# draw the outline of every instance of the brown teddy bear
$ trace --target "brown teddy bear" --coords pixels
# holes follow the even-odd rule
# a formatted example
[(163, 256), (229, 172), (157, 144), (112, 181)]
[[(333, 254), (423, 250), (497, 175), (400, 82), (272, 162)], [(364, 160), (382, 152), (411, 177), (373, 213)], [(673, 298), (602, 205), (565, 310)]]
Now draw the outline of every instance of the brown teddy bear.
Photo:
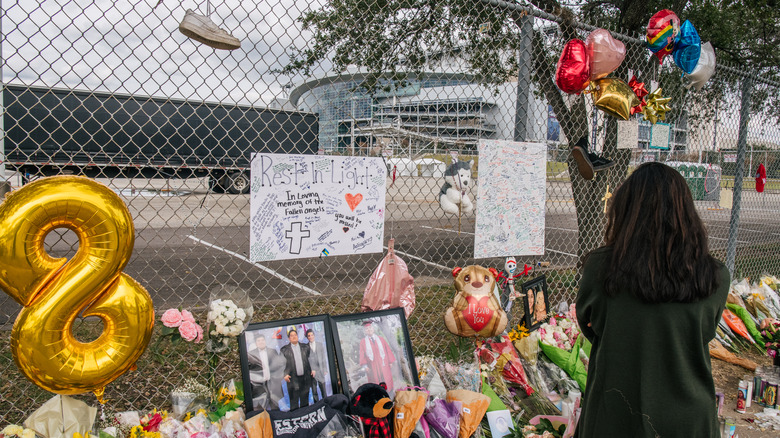
[(454, 334), (465, 337), (479, 336), (484, 337), (496, 336), (504, 331), (508, 322), (507, 316), (493, 292), (498, 274), (495, 269), (489, 269), (476, 265), (472, 265), (465, 268), (455, 267), (452, 272), (455, 278), (454, 283), (457, 292), (453, 300), (453, 307), (448, 308), (445, 312), (444, 318), (447, 329)]

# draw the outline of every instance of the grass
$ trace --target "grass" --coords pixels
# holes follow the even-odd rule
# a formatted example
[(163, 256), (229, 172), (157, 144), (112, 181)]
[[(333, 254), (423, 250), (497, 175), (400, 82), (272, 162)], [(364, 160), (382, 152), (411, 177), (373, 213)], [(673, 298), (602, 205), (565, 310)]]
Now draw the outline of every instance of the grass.
[[(750, 190), (755, 191), (756, 184), (755, 183), (755, 178), (747, 174), (743, 179), (742, 186), (743, 190)], [(734, 176), (725, 176), (725, 175), (721, 177), (720, 185), (722, 188), (726, 188), (733, 189), (734, 185)], [(765, 190), (780, 190), (780, 180), (773, 180), (767, 179), (765, 186)]]
[[(169, 392), (188, 377), (192, 377), (205, 384), (207, 380), (208, 357), (203, 344), (180, 343), (172, 346), (167, 339), (160, 342), (160, 351), (166, 359), (161, 363), (155, 360), (150, 350), (160, 336), (160, 323), (155, 328), (150, 346), (137, 363), (137, 369), (121, 376), (105, 389), (106, 410), (117, 412), (128, 410), (147, 411), (155, 408), (170, 409)], [(417, 307), (408, 320), (411, 341), (416, 356), (428, 355), (445, 357), (451, 345), (459, 340), (444, 328), (443, 313), (451, 304), (455, 291), (451, 283), (443, 282), (443, 284), (416, 288)], [(30, 414), (53, 395), (39, 388), (27, 380), (17, 369), (10, 350), (10, 331), (2, 331), (0, 335), (0, 372), (4, 377), (0, 384), (0, 418), (5, 422), (19, 424)], [(363, 292), (347, 295), (314, 297), (291, 301), (266, 302), (255, 306), (254, 321), (268, 321), (327, 313), (334, 315), (359, 312)], [(574, 279), (575, 270), (548, 271), (550, 302), (556, 304), (562, 297), (568, 299)], [(218, 368), (218, 381), (232, 378), (240, 383), (241, 375), (237, 344), (234, 340), (231, 350), (220, 358)], [(74, 334), (81, 340), (94, 339), (100, 332), (102, 324), (94, 319), (74, 323)], [(96, 405), (95, 397), (90, 394), (76, 396), (91, 405)], [(195, 313), (197, 321), (206, 321), (205, 313)], [(519, 305), (512, 314), (517, 318)]]

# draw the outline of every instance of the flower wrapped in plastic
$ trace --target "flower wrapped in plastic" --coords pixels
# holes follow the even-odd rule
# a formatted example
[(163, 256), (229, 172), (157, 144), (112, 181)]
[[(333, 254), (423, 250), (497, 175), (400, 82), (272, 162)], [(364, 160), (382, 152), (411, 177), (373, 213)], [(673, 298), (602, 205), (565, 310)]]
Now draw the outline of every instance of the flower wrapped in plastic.
[(187, 378), (182, 385), (174, 389), (170, 395), (172, 407), (171, 413), (176, 420), (181, 420), (187, 412), (194, 412), (200, 409), (207, 408), (210, 403), (211, 394), (208, 387), (198, 382), (193, 378)]
[(229, 339), (238, 337), (250, 322), (253, 315), (253, 306), (246, 290), (233, 286), (222, 285), (211, 292), (208, 315), (209, 337), (207, 347), (209, 351), (217, 353), (227, 351)]
[(587, 375), (587, 371), (584, 364), (580, 358), (580, 351), (582, 336), (579, 336), (572, 347), (568, 350), (547, 344), (544, 340), (540, 341), (540, 346), (542, 350), (549, 359), (563, 370), (576, 381), (582, 391), (585, 390)]
[(497, 369), (501, 370), (502, 377), (507, 381), (521, 387), (527, 395), (532, 395), (535, 391), (529, 383), (521, 362), (511, 340), (507, 336), (503, 336), (501, 342), (489, 341), (492, 350), (499, 355), (496, 361), (496, 365)]

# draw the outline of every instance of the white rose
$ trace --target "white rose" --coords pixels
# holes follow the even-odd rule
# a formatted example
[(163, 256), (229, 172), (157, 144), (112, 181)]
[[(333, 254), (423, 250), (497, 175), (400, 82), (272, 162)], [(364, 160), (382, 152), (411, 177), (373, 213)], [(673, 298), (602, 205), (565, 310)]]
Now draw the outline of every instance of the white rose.
[(211, 336), (215, 336), (219, 333), (215, 330), (212, 330), (210, 333)]
[(236, 316), (235, 314), (235, 310), (231, 309), (227, 309), (224, 314), (225, 317), (229, 320), (234, 320)]
[(237, 309), (236, 312), (236, 316), (238, 319), (243, 321), (246, 317), (246, 312), (242, 309)]
[(217, 326), (217, 328), (216, 330), (218, 334), (223, 335), (227, 335), (227, 331), (225, 327), (223, 326)]

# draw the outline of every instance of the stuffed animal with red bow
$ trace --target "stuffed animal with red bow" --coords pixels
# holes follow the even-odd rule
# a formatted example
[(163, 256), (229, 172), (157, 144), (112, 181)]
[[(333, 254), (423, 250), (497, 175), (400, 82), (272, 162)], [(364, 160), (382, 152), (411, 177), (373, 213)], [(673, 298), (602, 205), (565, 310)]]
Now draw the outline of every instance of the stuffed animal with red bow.
[(489, 269), (476, 265), (472, 265), (465, 268), (457, 267), (453, 269), (454, 283), (457, 292), (453, 300), (453, 306), (447, 309), (444, 316), (446, 328), (452, 333), (464, 337), (472, 337), (476, 336), (487, 337), (496, 336), (504, 331), (508, 323), (508, 319), (497, 298), (493, 292), (498, 274), (495, 269)]

